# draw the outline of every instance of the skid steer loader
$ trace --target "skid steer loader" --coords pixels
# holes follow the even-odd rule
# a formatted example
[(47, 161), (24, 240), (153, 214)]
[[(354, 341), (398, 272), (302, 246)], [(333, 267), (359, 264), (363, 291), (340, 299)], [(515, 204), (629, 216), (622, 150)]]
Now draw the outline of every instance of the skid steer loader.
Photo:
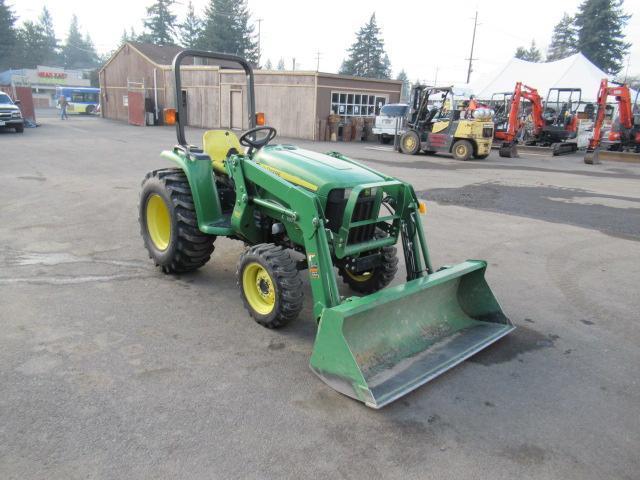
[[(310, 362), (311, 369), (332, 388), (377, 409), (425, 383), (514, 330), (513, 325), (504, 314), (484, 278), (486, 263), (477, 259), (437, 270), (431, 264), (420, 216), (424, 208), (410, 185), (374, 170), (336, 152), (322, 154), (292, 146), (272, 144), (277, 132), (273, 127), (255, 125), (254, 81), (252, 68), (242, 57), (185, 49), (174, 58), (175, 92), (181, 92), (180, 66), (185, 57), (199, 57), (239, 65), (246, 74), (247, 108), (250, 128), (238, 139), (232, 131), (215, 130), (204, 133), (202, 148), (191, 146), (185, 138), (185, 116), (181, 100), (177, 98), (176, 124), (178, 145), (161, 155), (176, 166), (150, 172), (143, 181), (138, 214), (145, 246), (156, 265), (165, 273), (183, 273), (202, 267), (211, 257), (216, 237), (223, 236), (243, 241), (248, 246), (238, 261), (237, 278), (241, 298), (250, 316), (266, 328), (282, 327), (296, 318), (302, 309), (303, 286), (299, 271), (307, 269), (317, 333)], [(397, 271), (398, 261), (395, 245), (401, 241), (407, 274), (406, 283), (388, 287)], [(347, 299), (340, 296), (334, 268), (355, 294)]]

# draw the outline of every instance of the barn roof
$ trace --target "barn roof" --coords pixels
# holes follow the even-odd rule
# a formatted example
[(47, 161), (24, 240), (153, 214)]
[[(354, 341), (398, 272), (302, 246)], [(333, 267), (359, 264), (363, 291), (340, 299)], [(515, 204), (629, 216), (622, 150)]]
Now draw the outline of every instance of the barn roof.
[(183, 48), (178, 46), (163, 46), (149, 43), (137, 42), (128, 42), (136, 49), (155, 63), (161, 65), (169, 65), (172, 63), (173, 59)]

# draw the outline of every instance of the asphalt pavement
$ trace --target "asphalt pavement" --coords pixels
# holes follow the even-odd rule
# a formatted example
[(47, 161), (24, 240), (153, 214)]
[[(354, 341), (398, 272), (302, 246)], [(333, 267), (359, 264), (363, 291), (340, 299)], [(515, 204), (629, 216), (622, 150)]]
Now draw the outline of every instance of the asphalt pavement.
[[(253, 322), (243, 308), (235, 278), (236, 262), (244, 247), (240, 242), (219, 238), (211, 262), (195, 274), (164, 276), (149, 261), (139, 234), (137, 203), (140, 183), (147, 171), (168, 166), (158, 153), (176, 142), (173, 128), (136, 127), (95, 117), (74, 117), (62, 122), (50, 112), (40, 113), (40, 128), (0, 133), (0, 473), (1, 479), (269, 479), (290, 478), (515, 479), (638, 479), (640, 468), (640, 295), (640, 165), (623, 164), (584, 165), (579, 155), (560, 157), (526, 154), (514, 159), (500, 159), (495, 151), (487, 160), (460, 162), (441, 156), (404, 156), (378, 144), (294, 142), (317, 151), (339, 150), (379, 170), (411, 182), (427, 204), (425, 230), (435, 265), (445, 265), (472, 258), (488, 260), (487, 280), (517, 330), (469, 360), (382, 410), (375, 411), (328, 388), (307, 367), (315, 332), (307, 282), (305, 308), (296, 323), (275, 332)], [(201, 131), (188, 129), (194, 144)]]

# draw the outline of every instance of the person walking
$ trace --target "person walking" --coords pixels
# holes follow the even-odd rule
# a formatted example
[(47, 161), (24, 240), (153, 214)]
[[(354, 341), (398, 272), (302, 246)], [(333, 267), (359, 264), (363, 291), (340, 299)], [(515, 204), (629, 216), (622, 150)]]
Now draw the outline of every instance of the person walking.
[(58, 99), (58, 104), (60, 107), (60, 116), (61, 120), (63, 120), (68, 119), (67, 110), (68, 105), (68, 101), (66, 97), (64, 95), (60, 95)]

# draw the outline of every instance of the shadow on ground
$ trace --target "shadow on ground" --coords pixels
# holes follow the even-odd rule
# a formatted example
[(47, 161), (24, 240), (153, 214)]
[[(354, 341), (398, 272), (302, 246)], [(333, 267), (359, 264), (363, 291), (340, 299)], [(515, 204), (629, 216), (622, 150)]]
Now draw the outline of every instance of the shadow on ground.
[(520, 186), (506, 185), (494, 182), (484, 182), (465, 186), (458, 188), (439, 188), (420, 191), (416, 192), (419, 197), (445, 205), (454, 205), (527, 217), (557, 223), (568, 224), (599, 231), (608, 235), (636, 240), (640, 240), (640, 198), (600, 194), (580, 189), (561, 188), (549, 186)]

